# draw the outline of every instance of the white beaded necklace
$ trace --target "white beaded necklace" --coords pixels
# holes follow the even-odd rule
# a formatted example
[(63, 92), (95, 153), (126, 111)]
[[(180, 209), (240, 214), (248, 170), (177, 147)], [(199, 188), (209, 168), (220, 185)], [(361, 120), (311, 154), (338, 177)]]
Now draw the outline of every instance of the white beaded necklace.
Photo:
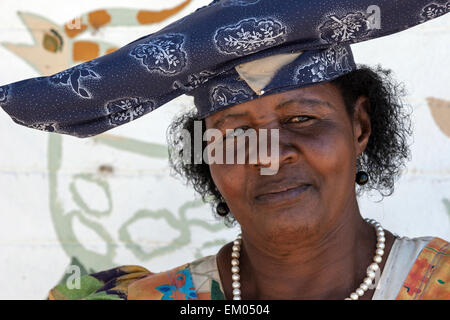
[[(350, 294), (350, 296), (344, 300), (358, 300), (368, 290), (376, 276), (376, 272), (380, 269), (379, 265), (382, 261), (382, 257), (384, 253), (385, 243), (385, 235), (384, 230), (378, 222), (372, 219), (365, 219), (365, 221), (373, 225), (376, 231), (377, 241), (375, 255), (373, 259), (374, 262), (367, 267), (367, 276), (356, 290)], [(243, 235), (239, 234), (233, 244), (231, 256), (232, 286), (233, 300), (241, 300), (241, 288), (239, 270), (239, 261), (242, 237)]]

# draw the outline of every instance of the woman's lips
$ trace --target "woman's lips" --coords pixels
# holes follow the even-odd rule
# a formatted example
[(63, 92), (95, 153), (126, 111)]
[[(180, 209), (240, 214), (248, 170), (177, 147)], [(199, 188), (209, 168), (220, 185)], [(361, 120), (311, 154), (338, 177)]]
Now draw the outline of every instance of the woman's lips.
[(283, 202), (288, 202), (296, 200), (302, 196), (309, 188), (311, 185), (307, 184), (303, 184), (296, 187), (290, 188), (286, 190), (277, 192), (272, 192), (256, 196), (255, 199), (258, 203), (267, 205), (270, 204), (277, 204)]

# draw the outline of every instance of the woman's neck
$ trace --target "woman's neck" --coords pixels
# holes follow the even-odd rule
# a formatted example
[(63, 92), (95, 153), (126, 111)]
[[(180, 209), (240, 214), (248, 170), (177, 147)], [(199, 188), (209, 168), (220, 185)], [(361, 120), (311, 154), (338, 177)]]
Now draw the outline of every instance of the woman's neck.
[[(240, 268), (242, 299), (259, 299), (263, 300), (278, 299), (300, 300), (305, 299), (344, 299), (354, 292), (366, 276), (366, 269), (372, 262), (376, 246), (376, 236), (374, 228), (363, 220), (358, 214), (343, 221), (337, 223), (323, 235), (317, 233), (299, 237), (298, 242), (284, 245), (280, 242), (254, 240), (252, 236), (243, 232), (243, 242), (241, 247)], [(221, 277), (227, 299), (232, 298), (230, 262), (231, 250), (231, 244), (227, 244), (219, 253), (218, 260)], [(394, 240), (393, 235), (386, 231), (386, 248), (381, 267), (383, 267), (388, 254)], [(362, 298), (371, 298), (374, 290), (369, 290)]]

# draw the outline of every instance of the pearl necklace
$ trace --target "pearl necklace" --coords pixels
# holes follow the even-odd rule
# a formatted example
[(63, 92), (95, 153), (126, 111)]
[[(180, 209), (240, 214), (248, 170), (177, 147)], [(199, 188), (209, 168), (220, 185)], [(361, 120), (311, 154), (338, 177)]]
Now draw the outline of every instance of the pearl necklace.
[[(375, 255), (372, 262), (367, 269), (366, 277), (357, 289), (353, 292), (344, 300), (358, 300), (368, 290), (376, 276), (376, 272), (380, 269), (379, 265), (382, 261), (382, 257), (384, 253), (385, 243), (385, 235), (384, 230), (379, 223), (372, 219), (367, 219), (366, 217), (365, 221), (373, 225), (376, 231), (377, 241)], [(242, 234), (239, 234), (233, 244), (231, 256), (232, 286), (233, 300), (241, 300), (241, 288), (239, 270), (239, 261), (242, 238)]]

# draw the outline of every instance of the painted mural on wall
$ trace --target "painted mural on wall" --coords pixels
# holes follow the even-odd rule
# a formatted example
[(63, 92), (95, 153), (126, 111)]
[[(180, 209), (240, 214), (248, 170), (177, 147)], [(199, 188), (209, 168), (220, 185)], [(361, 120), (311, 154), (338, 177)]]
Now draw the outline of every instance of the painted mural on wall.
[[(98, 173), (77, 173), (68, 178), (60, 175), (59, 171), (64, 160), (63, 151), (64, 137), (60, 135), (49, 135), (48, 152), (48, 160), (50, 196), (50, 210), (53, 222), (61, 245), (66, 254), (72, 258), (72, 263), (76, 263), (89, 272), (109, 268), (115, 264), (116, 248), (120, 243), (125, 245), (128, 249), (139, 261), (147, 262), (156, 257), (166, 255), (181, 250), (191, 242), (192, 226), (214, 233), (225, 228), (221, 223), (211, 224), (195, 217), (190, 217), (189, 210), (201, 207), (205, 205), (200, 201), (188, 201), (181, 205), (176, 212), (166, 209), (149, 209), (147, 204), (143, 203), (141, 208), (131, 212), (122, 224), (116, 228), (107, 228), (101, 223), (113, 214), (115, 201), (118, 197), (114, 197), (110, 187), (112, 182), (108, 181), (108, 176), (112, 174), (113, 168), (106, 166), (98, 167)], [(150, 250), (134, 240), (129, 229), (134, 224), (139, 224), (143, 219), (163, 220), (178, 236), (168, 243), (161, 242), (161, 246)], [(132, 153), (149, 158), (166, 159), (166, 146), (154, 144), (132, 139), (121, 139), (117, 137), (106, 135), (101, 135), (94, 138), (95, 143), (119, 150), (126, 153)], [(73, 227), (75, 220), (94, 232), (104, 241), (107, 250), (103, 252), (92, 251), (84, 247), (78, 239), (84, 235), (77, 234)], [(203, 256), (202, 250), (211, 247), (221, 246), (226, 243), (225, 239), (207, 239), (201, 246), (196, 249), (195, 257), (199, 258)], [(83, 197), (80, 191), (79, 182), (83, 182), (87, 189), (96, 188), (100, 189), (104, 199)], [(75, 205), (75, 209), (68, 209), (66, 205), (70, 206), (61, 194), (68, 191)], [(91, 206), (95, 202), (100, 202), (104, 204), (104, 208), (95, 208)], [(132, 189), (124, 192), (133, 192)]]
[[(77, 172), (68, 177), (60, 172), (64, 162), (64, 135), (48, 135), (48, 169), (49, 173), (50, 213), (58, 239), (65, 253), (71, 260), (71, 265), (79, 265), (83, 274), (114, 267), (117, 263), (117, 248), (121, 246), (126, 248), (138, 261), (147, 262), (155, 258), (178, 252), (191, 243), (193, 228), (214, 234), (227, 228), (220, 222), (210, 223), (192, 215), (189, 211), (205, 206), (202, 201), (186, 201), (176, 210), (165, 208), (155, 208), (146, 202), (126, 215), (120, 225), (110, 226), (111, 216), (119, 214), (115, 208), (119, 197), (111, 191), (111, 186), (114, 182), (114, 167), (108, 165), (100, 166), (95, 173)], [(93, 35), (106, 26), (143, 26), (163, 22), (174, 15), (183, 14), (183, 9), (193, 0), (185, 0), (173, 8), (160, 11), (129, 9), (99, 9), (85, 14), (63, 25), (57, 25), (46, 18), (32, 13), (18, 12), (20, 17), (33, 37), (34, 45), (2, 43), (4, 47), (13, 52), (29, 64), (42, 75), (50, 75), (78, 64), (112, 52), (118, 48), (114, 43), (92, 40), (87, 41), (78, 39), (81, 34), (89, 32)], [(135, 155), (151, 159), (167, 160), (167, 146), (118, 136), (104, 134), (90, 139), (97, 145), (101, 145), (122, 153), (124, 157)], [(133, 238), (130, 228), (146, 219), (163, 221), (165, 225), (176, 237), (169, 241), (162, 240), (158, 246), (147, 247), (139, 241)], [(75, 224), (82, 225), (81, 230), (90, 230), (102, 243), (101, 247), (106, 249), (87, 248), (80, 240), (85, 236), (75, 229)], [(195, 259), (204, 256), (204, 249), (220, 247), (228, 241), (219, 237), (207, 238), (195, 251)], [(87, 197), (91, 189), (97, 189), (98, 197)], [(123, 191), (132, 194), (133, 190), (127, 189)], [(67, 278), (67, 273), (61, 280)], [(98, 203), (105, 205), (99, 207)]]
[(90, 32), (94, 36), (101, 28), (123, 26), (143, 26), (163, 22), (167, 19), (180, 13), (193, 0), (185, 0), (174, 8), (158, 11), (139, 9), (114, 8), (108, 9), (100, 9), (86, 13), (69, 21), (63, 25), (59, 25), (42, 16), (24, 12), (17, 12), (33, 37), (35, 44), (31, 46), (19, 44), (3, 43), (5, 47), (25, 60), (42, 75), (46, 76), (56, 73), (80, 63), (91, 60), (103, 55), (113, 52), (119, 48), (115, 44), (102, 41), (84, 40), (78, 39), (82, 34)]

